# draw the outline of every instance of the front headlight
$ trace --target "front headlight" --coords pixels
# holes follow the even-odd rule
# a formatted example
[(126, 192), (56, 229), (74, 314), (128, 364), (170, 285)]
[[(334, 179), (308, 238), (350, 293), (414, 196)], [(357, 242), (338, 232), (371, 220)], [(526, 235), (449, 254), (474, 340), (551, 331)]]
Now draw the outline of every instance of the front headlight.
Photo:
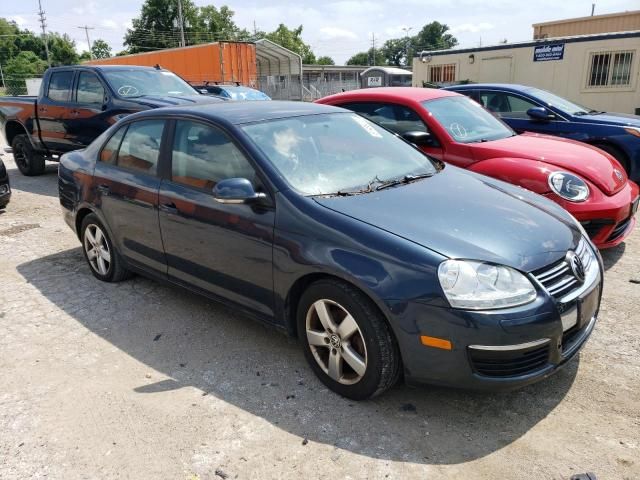
[(552, 190), (553, 191), (564, 199), (574, 202), (581, 202), (587, 200), (590, 194), (589, 188), (585, 181), (579, 177), (571, 173), (561, 171), (557, 171), (550, 174), (548, 178), (548, 183)]
[(468, 260), (447, 260), (440, 264), (438, 271), (439, 281), (448, 300), (452, 307), (457, 308), (480, 310), (512, 307), (532, 302), (536, 297), (536, 291), (532, 284), (523, 274), (509, 267), (489, 264), (484, 262)]

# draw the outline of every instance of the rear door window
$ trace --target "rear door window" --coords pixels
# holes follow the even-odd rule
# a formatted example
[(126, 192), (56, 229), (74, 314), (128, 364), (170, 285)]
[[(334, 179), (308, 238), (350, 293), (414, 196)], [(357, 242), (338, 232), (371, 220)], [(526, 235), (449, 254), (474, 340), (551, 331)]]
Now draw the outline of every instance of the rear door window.
[(99, 158), (101, 162), (113, 165), (117, 164), (116, 163), (118, 151), (123, 137), (127, 129), (127, 125), (121, 128), (114, 134), (103, 148), (100, 154)]
[(133, 123), (129, 125), (120, 145), (117, 158), (117, 166), (148, 174), (155, 175), (157, 171), (157, 167), (163, 130), (165, 124), (164, 120), (146, 120)]
[(59, 71), (51, 74), (48, 88), (47, 97), (52, 100), (62, 102), (66, 102), (70, 100), (71, 88), (74, 71)]
[(349, 109), (390, 130), (401, 135), (408, 132), (413, 131), (427, 132), (428, 130), (425, 124), (416, 112), (410, 108), (402, 105), (384, 103), (371, 102), (367, 103), (358, 103), (339, 105), (343, 108)]

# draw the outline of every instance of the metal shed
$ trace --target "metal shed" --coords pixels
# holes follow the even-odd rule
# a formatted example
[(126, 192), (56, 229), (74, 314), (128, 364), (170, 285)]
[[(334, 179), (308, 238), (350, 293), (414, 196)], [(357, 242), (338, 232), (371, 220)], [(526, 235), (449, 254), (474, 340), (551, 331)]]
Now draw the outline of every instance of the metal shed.
[(282, 100), (302, 100), (303, 96), (302, 77), (302, 60), (301, 56), (267, 39), (255, 41), (258, 83), (258, 88), (272, 98)]
[(412, 82), (412, 72), (410, 71), (395, 67), (374, 66), (367, 69), (360, 74), (361, 78), (361, 87), (364, 88), (380, 87), (395, 86), (411, 86)]

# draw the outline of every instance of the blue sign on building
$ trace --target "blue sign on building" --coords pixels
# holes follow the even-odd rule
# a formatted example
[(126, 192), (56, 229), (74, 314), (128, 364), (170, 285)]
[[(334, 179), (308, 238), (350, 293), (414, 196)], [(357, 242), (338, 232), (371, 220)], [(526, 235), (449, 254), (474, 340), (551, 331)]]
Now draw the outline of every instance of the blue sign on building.
[(563, 59), (565, 43), (557, 43), (555, 44), (546, 44), (534, 47), (534, 54), (533, 61), (539, 61), (561, 60)]

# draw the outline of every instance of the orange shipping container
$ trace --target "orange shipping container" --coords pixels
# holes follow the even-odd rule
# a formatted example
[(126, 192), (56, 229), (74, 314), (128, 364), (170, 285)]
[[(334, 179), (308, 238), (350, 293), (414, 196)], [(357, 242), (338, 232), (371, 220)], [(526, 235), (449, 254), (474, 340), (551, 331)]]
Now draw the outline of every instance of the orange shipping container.
[(158, 65), (177, 74), (187, 81), (193, 84), (216, 83), (236, 83), (255, 88), (257, 84), (257, 73), (255, 44), (244, 42), (215, 42), (204, 44), (155, 51), (94, 60), (85, 63), (89, 64), (153, 66)]

